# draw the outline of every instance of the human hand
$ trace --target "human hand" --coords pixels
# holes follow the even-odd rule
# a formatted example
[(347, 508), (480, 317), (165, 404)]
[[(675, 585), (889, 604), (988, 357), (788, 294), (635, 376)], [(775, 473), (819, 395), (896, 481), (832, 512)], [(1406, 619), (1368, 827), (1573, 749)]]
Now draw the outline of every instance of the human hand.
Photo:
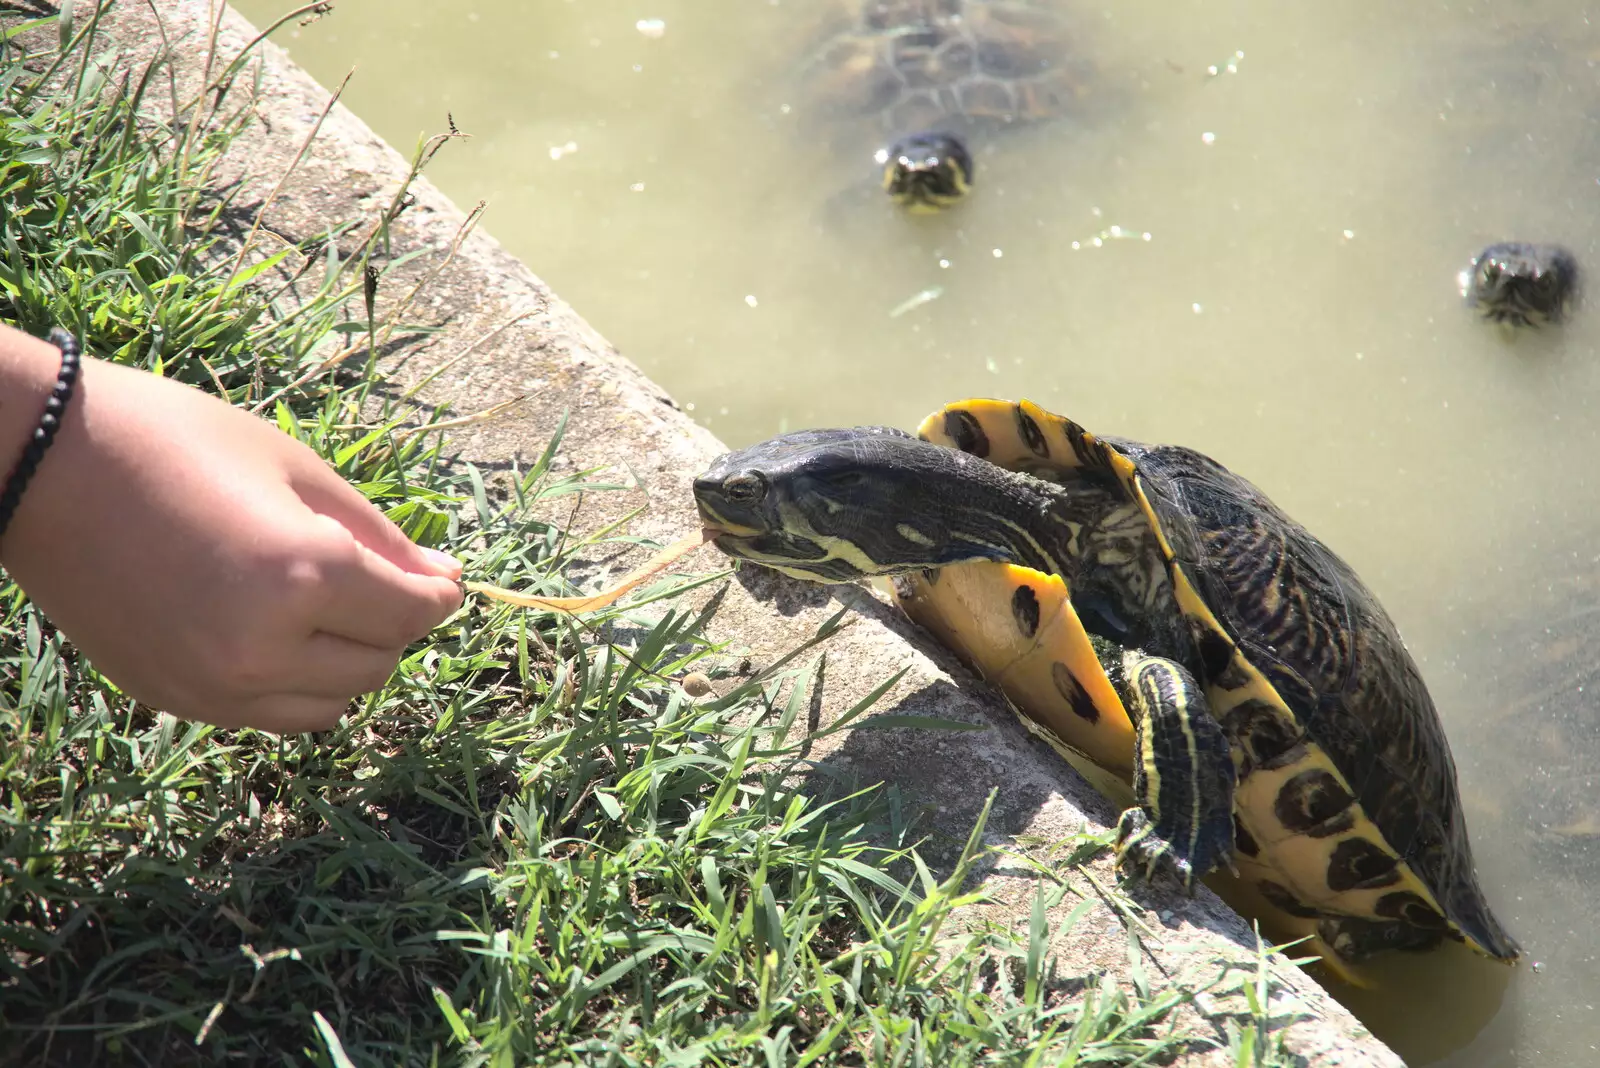
[[(460, 602), (458, 561), (416, 545), (312, 451), (275, 427), (198, 390), (140, 371), (85, 358), (75, 395), (0, 545), (0, 562), (40, 608), (105, 675), (138, 700), (185, 718), (285, 733), (332, 727), (354, 696), (383, 687), (405, 649), (453, 612)], [(55, 347), (0, 326), (0, 479), (4, 479), (53, 382), (60, 360)]]

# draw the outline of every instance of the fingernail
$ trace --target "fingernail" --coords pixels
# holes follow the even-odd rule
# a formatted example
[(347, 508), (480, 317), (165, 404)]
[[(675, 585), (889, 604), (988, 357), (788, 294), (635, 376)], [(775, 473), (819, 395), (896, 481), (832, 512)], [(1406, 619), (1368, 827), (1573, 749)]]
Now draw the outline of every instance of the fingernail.
[(440, 571), (452, 577), (460, 575), (462, 569), (462, 564), (457, 558), (445, 552), (431, 548), (418, 546), (425, 557)]

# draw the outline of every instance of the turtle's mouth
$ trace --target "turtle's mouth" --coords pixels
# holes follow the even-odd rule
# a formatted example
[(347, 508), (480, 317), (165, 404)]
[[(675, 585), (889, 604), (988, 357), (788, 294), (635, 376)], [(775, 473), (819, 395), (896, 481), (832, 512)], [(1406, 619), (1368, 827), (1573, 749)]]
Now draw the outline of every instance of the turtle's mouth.
[(821, 559), (828, 555), (821, 546), (804, 538), (797, 538), (783, 532), (760, 529), (708, 518), (702, 509), (702, 527), (719, 550), (730, 556), (770, 566)]
[(820, 536), (809, 537), (779, 529), (765, 529), (732, 522), (720, 517), (702, 500), (699, 507), (703, 531), (721, 552), (732, 558), (744, 560), (811, 582), (844, 582), (858, 579), (868, 572), (846, 557), (854, 556), (840, 539)]
[(904, 169), (897, 177), (897, 184), (909, 206), (918, 206), (938, 208), (959, 198), (961, 194), (940, 170), (936, 162), (922, 161)]
[(757, 536), (762, 533), (759, 529), (743, 526), (719, 519), (709, 517), (702, 511), (701, 517), (703, 529), (711, 534), (719, 545), (724, 539), (749, 538)]
[(703, 529), (721, 547), (725, 540), (756, 537), (764, 532), (761, 528), (739, 523), (720, 514), (709, 500), (697, 494), (697, 508)]
[(738, 523), (719, 515), (702, 499), (698, 504), (703, 532), (719, 550), (729, 556), (764, 563), (773, 555), (771, 551), (776, 536), (760, 528)]
[(719, 531), (711, 540), (716, 547), (728, 556), (743, 559), (751, 559), (759, 562), (763, 562), (755, 547), (762, 535), (754, 532), (733, 532), (711, 527), (705, 529)]
[(839, 556), (828, 546), (807, 538), (781, 532), (762, 532), (750, 535), (725, 533), (714, 538), (714, 545), (728, 556), (748, 561), (808, 582), (836, 583), (854, 581), (869, 573), (850, 561)]
[(914, 211), (938, 211), (963, 199), (966, 191), (962, 183), (956, 179), (950, 167), (942, 160), (909, 160), (902, 158), (889, 164), (891, 175), (887, 184), (890, 194), (907, 208)]

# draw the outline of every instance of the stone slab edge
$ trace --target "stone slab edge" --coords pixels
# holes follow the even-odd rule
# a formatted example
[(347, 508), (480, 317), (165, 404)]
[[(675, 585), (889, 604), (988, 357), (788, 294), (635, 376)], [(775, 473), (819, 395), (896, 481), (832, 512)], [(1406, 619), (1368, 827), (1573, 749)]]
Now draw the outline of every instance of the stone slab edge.
[[(441, 329), (420, 351), (406, 351), (386, 368), (399, 382), (412, 382), (477, 344), (419, 396), (462, 416), (525, 395), (503, 415), (454, 433), (448, 451), (491, 469), (525, 466), (540, 455), (564, 412), (569, 420), (559, 463), (568, 471), (601, 467), (632, 491), (586, 495), (577, 527), (592, 530), (646, 503), (629, 532), (665, 540), (696, 527), (688, 483), (724, 446), (607, 342), (524, 265), (480, 229), (472, 232), (408, 320), (436, 323)], [(908, 673), (873, 711), (967, 721), (985, 728), (972, 734), (898, 729), (846, 732), (818, 741), (811, 755), (821, 782), (890, 783), (952, 843), (964, 839), (991, 788), (999, 788), (987, 841), (1014, 848), (1017, 835), (1046, 843), (1105, 826), (1115, 815), (1081, 778), (1021, 727), (999, 697), (867, 590), (847, 587), (819, 589), (749, 568), (728, 584), (711, 635), (761, 666), (805, 639), (844, 602), (855, 609), (849, 626), (826, 643), (826, 673), (814, 714), (824, 724), (899, 669)], [(303, 237), (341, 219), (375, 220), (408, 172), (407, 161), (340, 104), (333, 108), (294, 179), (285, 186), (266, 221), (280, 233)], [(1141, 895), (1142, 922), (1159, 936), (1145, 971), (1204, 984), (1227, 961), (1250, 967), (1256, 944), (1248, 926), (1207, 890), (1192, 900)], [(242, 147), (257, 203), (298, 151), (330, 95), (270, 42), (259, 52), (260, 122)], [(1281, 1009), (1297, 1006), (1302, 1016), (1283, 1030), (1294, 1059), (1304, 1066), (1401, 1065), (1401, 1061), (1301, 971), (1285, 967)], [(106, 29), (132, 51), (148, 54), (169, 40), (182, 84), (195, 85), (213, 8), (211, 0), (169, 0), (154, 6), (124, 0), (113, 8)], [(1097, 971), (1122, 979), (1129, 969), (1125, 921), (1102, 902), (1066, 933), (1054, 924), (1053, 946), (1069, 974)], [(413, 272), (437, 263), (460, 229), (465, 214), (425, 179), (412, 187), (417, 199), (394, 227), (395, 255), (425, 247)], [(1000, 864), (983, 873), (993, 900), (971, 916), (1026, 929), (1036, 880), (1018, 865)], [(222, 53), (231, 57), (257, 33), (231, 9), (221, 21)], [(1202, 999), (1210, 1018), (1188, 1017), (1189, 1025), (1216, 1036), (1229, 1005)], [(1183, 1065), (1228, 1064), (1225, 1049), (1187, 1054)], [(1103, 886), (1115, 881), (1107, 861), (1089, 868)], [(615, 575), (636, 561), (621, 557), (597, 565)], [(725, 563), (707, 548), (697, 564), (705, 572)], [(1052, 918), (1060, 921), (1080, 898), (1069, 894)], [(728, 352), (728, 360), (775, 358), (772, 354)], [(445, 112), (418, 118), (442, 130)], [(1074, 876), (1074, 887), (1092, 897), (1087, 880)], [(455, 116), (470, 134), (470, 115)]]

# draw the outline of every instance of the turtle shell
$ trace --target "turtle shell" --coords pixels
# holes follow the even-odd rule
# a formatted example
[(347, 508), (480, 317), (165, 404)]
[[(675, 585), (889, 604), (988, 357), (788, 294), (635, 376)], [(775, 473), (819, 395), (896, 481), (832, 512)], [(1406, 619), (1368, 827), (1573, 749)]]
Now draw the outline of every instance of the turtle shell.
[(1058, 116), (1081, 94), (1086, 80), (1082, 63), (1071, 48), (1072, 35), (1062, 14), (1041, 2), (1024, 0), (837, 0), (826, 15), (824, 38), (801, 69), (806, 91), (826, 117), (866, 119), (877, 125), (876, 135), (908, 134), (964, 120), (1028, 121)]
[[(1515, 960), (1520, 950), (1492, 914), (1477, 881), (1451, 754), (1433, 701), (1392, 620), (1349, 566), (1246, 481), (1194, 450), (1099, 437), (1028, 402), (969, 400), (940, 409), (921, 424), (919, 437), (985, 458), (996, 465), (1057, 481), (1094, 472), (1118, 487), (1158, 541), (1165, 574), (1148, 576), (1152, 604), (1168, 634), (1182, 635), (1214, 716), (1229, 737), (1237, 773), (1235, 866), (1288, 930), (1309, 934), (1320, 916), (1381, 922), (1401, 920), (1423, 936), (1450, 936), (1495, 959)], [(1063, 585), (1058, 605), (1036, 591), (1062, 585), (1061, 578), (1007, 565), (967, 564), (903, 581), (898, 588), (907, 613), (943, 637), (1001, 687), (1039, 733), (1055, 734), (1057, 747), (1123, 778), (1131, 758), (1126, 713), (1092, 678), (1097, 669), (1074, 650), (1083, 626)], [(1052, 635), (1027, 635), (1013, 603), (1019, 598), (1051, 605)], [(995, 621), (986, 629), (963, 618), (970, 614)], [(1335, 953), (1379, 947), (1333, 945)], [(1052, 688), (1037, 683), (1044, 676), (1064, 683)]]

